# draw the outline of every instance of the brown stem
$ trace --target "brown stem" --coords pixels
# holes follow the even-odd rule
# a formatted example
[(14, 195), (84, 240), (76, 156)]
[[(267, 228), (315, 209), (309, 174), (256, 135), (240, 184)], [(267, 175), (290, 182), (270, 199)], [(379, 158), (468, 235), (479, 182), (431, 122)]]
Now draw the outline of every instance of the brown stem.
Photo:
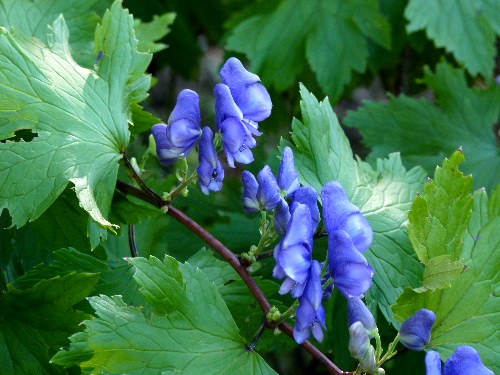
[[(117, 180), (117, 189), (123, 193), (134, 196), (147, 202), (159, 208), (167, 208), (166, 213), (174, 218), (184, 225), (203, 240), (223, 257), (235, 270), (240, 276), (248, 287), (258, 302), (266, 316), (271, 306), (263, 292), (255, 281), (242, 264), (237, 256), (223, 244), (200, 225), (180, 210), (171, 205), (171, 203), (162, 199), (159, 195), (150, 189), (144, 190), (139, 189), (122, 181)], [(330, 374), (337, 375), (351, 375), (355, 372), (346, 372), (337, 367), (332, 361), (310, 342), (307, 341), (300, 345), (316, 359), (325, 366)], [(279, 329), (293, 339), (293, 327), (283, 322), (278, 325)], [(274, 328), (273, 322), (266, 322), (267, 328)]]

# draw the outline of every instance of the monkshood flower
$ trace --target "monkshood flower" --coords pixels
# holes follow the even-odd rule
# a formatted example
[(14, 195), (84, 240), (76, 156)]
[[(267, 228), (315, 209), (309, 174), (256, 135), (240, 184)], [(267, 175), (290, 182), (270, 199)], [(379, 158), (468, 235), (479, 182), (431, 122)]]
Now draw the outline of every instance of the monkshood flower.
[(372, 314), (360, 297), (352, 297), (348, 299), (348, 323), (351, 327), (355, 322), (360, 322), (369, 335), (377, 328), (375, 320)]
[(348, 350), (352, 357), (359, 360), (363, 358), (366, 354), (370, 345), (370, 339), (367, 331), (363, 325), (361, 321), (357, 321), (349, 326), (349, 337)]
[(162, 124), (157, 124), (152, 127), (152, 133), (155, 139), (157, 154), (160, 162), (165, 165), (170, 165), (182, 158), (188, 155), (198, 140), (201, 134), (200, 119), (199, 97), (197, 93), (191, 90), (186, 89), (181, 91), (177, 98), (177, 102), (168, 120), (168, 125)]
[(286, 229), (286, 234), (274, 250), (274, 256), (276, 264), (273, 270), (273, 277), (280, 279), (286, 278), (280, 288), (279, 293), (284, 294), (290, 292), (293, 297), (297, 298), (301, 296), (304, 290), (306, 282), (309, 276), (312, 259), (313, 237), (314, 229), (309, 208), (305, 204), (295, 203), (291, 211), (291, 217)]
[(363, 252), (369, 248), (373, 239), (373, 232), (368, 221), (356, 206), (350, 202), (341, 184), (335, 181), (326, 184), (322, 190), (323, 212), (323, 219), (328, 232), (330, 234), (338, 230), (343, 230), (351, 237), (355, 247), (358, 251)]
[(373, 268), (369, 265), (363, 255), (356, 249), (350, 236), (344, 230), (337, 230), (329, 235), (328, 252), (328, 259), (329, 275), (332, 277), (334, 286), (338, 288), (342, 294), (347, 297), (360, 296), (366, 292), (371, 285), (372, 279), (374, 272)]
[(246, 213), (257, 213), (260, 211), (270, 211), (274, 209), (282, 199), (276, 179), (270, 167), (266, 165), (258, 174), (256, 179), (252, 172), (245, 171), (242, 173), (243, 191), (243, 208)]
[(234, 161), (244, 164), (249, 164), (254, 160), (253, 155), (250, 149), (256, 146), (256, 142), (252, 135), (260, 135), (254, 126), (248, 126), (248, 121), (244, 121), (243, 114), (232, 98), (229, 87), (219, 82), (214, 89), (215, 97), (217, 128), (221, 132), (224, 148), (229, 166), (235, 168)]
[(434, 351), (429, 351), (426, 355), (425, 359), (426, 367), (426, 375), (494, 375), (493, 371), (487, 368), (483, 363), (478, 352), (473, 348), (469, 346), (459, 346), (456, 350), (454, 354), (448, 359), (444, 365), (444, 372), (442, 369), (440, 354)]
[(219, 160), (213, 143), (214, 137), (212, 130), (208, 127), (204, 127), (203, 129), (199, 147), (199, 165), (197, 169), (200, 186), (203, 193), (208, 194), (210, 190), (215, 191), (221, 190), (223, 184), (224, 172), (223, 166)]
[(411, 350), (419, 351), (424, 349), (426, 345), (430, 342), (432, 330), (432, 326), (435, 324), (436, 317), (433, 311), (426, 309), (420, 309), (412, 316), (402, 323), (399, 333), (399, 340), (405, 347)]
[(241, 62), (237, 58), (233, 57), (228, 59), (221, 69), (220, 73), (223, 83), (229, 87), (232, 96), (236, 104), (240, 109), (244, 118), (255, 122), (259, 122), (264, 120), (270, 116), (272, 107), (272, 103), (269, 94), (265, 88), (261, 83), (260, 78), (256, 75), (246, 70)]
[(277, 181), (280, 188), (283, 192), (283, 196), (287, 197), (294, 193), (300, 186), (299, 176), (294, 164), (294, 158), (293, 153), (289, 146), (284, 148)]
[(326, 327), (325, 318), (326, 315), (325, 310), (321, 303), (323, 293), (321, 283), (321, 265), (317, 260), (313, 260), (310, 265), (309, 274), (304, 291), (299, 300), (299, 305), (296, 311), (296, 323), (293, 332), (295, 341), (300, 344), (307, 340), (312, 332), (316, 340), (323, 341), (323, 331)]

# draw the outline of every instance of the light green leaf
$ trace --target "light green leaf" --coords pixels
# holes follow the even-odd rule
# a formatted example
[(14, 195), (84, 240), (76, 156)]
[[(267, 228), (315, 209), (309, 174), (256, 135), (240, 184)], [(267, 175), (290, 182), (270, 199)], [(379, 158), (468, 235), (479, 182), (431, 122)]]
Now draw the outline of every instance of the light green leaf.
[[(374, 241), (369, 251), (365, 254), (375, 270), (373, 284), (367, 295), (367, 299), (372, 308), (378, 303), (387, 320), (392, 321), (392, 313), (390, 308), (404, 288), (418, 286), (421, 279), (423, 268), (416, 257), (406, 232), (407, 215), (416, 194), (422, 188), (426, 174), (419, 166), (408, 171), (403, 167), (399, 154), (392, 154), (386, 159), (378, 159), (375, 170), (367, 163), (354, 160), (349, 143), (334, 113), (327, 100), (320, 102), (302, 86), (301, 90), (302, 100), (301, 104), (303, 123), (295, 118), (292, 125), (292, 138), (297, 146), (293, 147), (295, 163), (300, 175), (302, 183), (314, 187), (319, 193), (327, 182), (337, 180), (343, 185), (353, 203), (358, 206), (368, 219), (374, 231)], [(282, 147), (287, 143), (282, 142)]]
[(105, 52), (97, 74), (91, 70), (78, 66), (69, 54), (68, 34), (63, 17), (59, 17), (53, 24), (53, 42), (50, 48), (33, 39), (1, 29), (0, 36), (0, 54), (5, 57), (0, 64), (0, 69), (3, 73), (0, 78), (0, 139), (12, 138), (16, 130), (29, 129), (38, 136), (27, 142), (8, 141), (0, 144), (0, 151), (3, 156), (0, 162), (0, 180), (5, 182), (0, 187), (0, 207), (9, 209), (13, 225), (19, 227), (41, 215), (65, 188), (69, 181), (73, 182), (81, 206), (100, 224), (108, 227), (112, 225), (106, 218), (114, 190), (118, 168), (118, 162), (129, 140), (128, 121), (130, 99), (144, 97), (144, 85), (147, 80), (143, 74), (151, 56), (137, 53), (131, 17), (116, 1), (110, 11), (106, 12), (101, 26), (96, 33), (96, 45)]
[(458, 260), (462, 254), (463, 246), (463, 239), (470, 217), (473, 200), (470, 193), (472, 186), (472, 176), (464, 176), (458, 167), (464, 160), (464, 154), (459, 150), (455, 152), (449, 160), (445, 159), (442, 167), (437, 167), (434, 179), (425, 185), (423, 194), (416, 198), (409, 215), (410, 223), (408, 227), (408, 232), (415, 251), (421, 261), (425, 264), (431, 259), (441, 255), (448, 255), (453, 260)]
[(149, 22), (144, 22), (138, 19), (135, 20), (134, 27), (136, 34), (136, 36), (139, 41), (138, 47), (139, 51), (153, 53), (166, 49), (168, 45), (156, 42), (161, 39), (170, 32), (169, 26), (175, 21), (175, 13), (166, 13), (160, 16), (154, 15), (152, 20)]
[(69, 351), (58, 354), (52, 361), (68, 366), (72, 363), (70, 359), (75, 357), (79, 361), (79, 355), (88, 355), (90, 347), (92, 351), (92, 357), (80, 363), (82, 370), (96, 374), (107, 373), (151, 374), (180, 372), (184, 374), (211, 374), (222, 373), (271, 374), (275, 373), (257, 353), (247, 351), (243, 340), (215, 285), (210, 283), (202, 271), (187, 264), (180, 265), (172, 258), (166, 257), (164, 263), (151, 256), (150, 260), (136, 258), (131, 261), (137, 270), (135, 278), (140, 287), (141, 292), (153, 309), (153, 313), (145, 315), (141, 310), (127, 305), (118, 297), (92, 297), (89, 302), (96, 311), (97, 319), (85, 321), (86, 347), (81, 336), (73, 337)]
[(495, 0), (482, 0), (472, 1), (468, 0), (442, 1), (410, 0), (405, 11), (406, 18), (410, 21), (407, 26), (407, 32), (413, 32), (425, 29), (428, 37), (433, 40), (437, 47), (443, 47), (468, 69), (472, 75), (481, 74), (489, 79), (492, 75), (497, 51), (495, 46), (497, 37), (500, 33), (500, 3)]
[(347, 125), (360, 128), (366, 144), (372, 148), (371, 158), (382, 157), (391, 152), (400, 151), (406, 166), (423, 165), (430, 174), (446, 155), (450, 155), (461, 146), (467, 157), (462, 167), (465, 174), (474, 174), (474, 188), (484, 187), (489, 191), (494, 188), (499, 181), (497, 172), (500, 168), (500, 158), (499, 147), (493, 125), (498, 122), (500, 114), (500, 85), (492, 84), (489, 88), (469, 87), (463, 71), (453, 68), (444, 62), (437, 65), (436, 73), (426, 70), (423, 82), (436, 92), (436, 105), (425, 99), (415, 99), (403, 96), (397, 98), (391, 97), (387, 104), (368, 102), (359, 110), (349, 113), (345, 121)]
[(50, 358), (59, 348), (67, 343), (67, 337), (79, 330), (79, 325), (82, 320), (89, 318), (88, 314), (78, 311), (72, 307), (87, 296), (96, 284), (99, 276), (95, 274), (85, 273), (71, 273), (66, 275), (42, 280), (27, 289), (19, 289), (11, 285), (8, 290), (0, 299), (0, 363), (0, 374), (61, 374), (61, 369), (49, 363)]
[[(319, 85), (334, 101), (340, 96), (345, 86), (350, 82), (353, 70), (361, 73), (365, 71), (368, 54), (367, 38), (387, 48), (390, 48), (390, 25), (380, 12), (378, 0), (344, 2), (339, 0), (311, 1), (290, 0), (278, 2), (271, 10), (268, 4), (263, 5), (264, 12), (244, 20), (233, 29), (227, 41), (227, 49), (244, 53), (251, 59), (253, 71), (259, 74), (265, 84), (271, 84), (277, 89), (281, 91), (291, 86), (303, 70), (304, 53), (311, 68), (316, 74)], [(346, 45), (345, 40), (351, 42)]]
[(112, 1), (108, 0), (90, 0), (86, 1), (74, 0), (68, 0), (64, 1), (56, 0), (3, 0), (0, 9), (0, 25), (10, 29), (14, 29), (21, 32), (27, 36), (32, 36), (40, 40), (46, 45), (50, 43), (53, 37), (48, 28), (62, 13), (66, 22), (70, 36), (69, 44), (72, 56), (78, 64), (91, 68), (98, 61), (94, 52), (94, 30), (102, 14), (100, 10), (103, 6), (108, 7)]
[[(326, 183), (333, 180), (337, 180), (342, 184), (349, 195), (353, 193), (356, 183), (356, 165), (349, 142), (338, 121), (327, 98), (321, 102), (302, 85), (300, 85), (302, 122), (295, 118), (292, 123), (292, 139), (295, 144), (294, 151), (295, 163), (300, 174), (302, 182), (312, 186), (319, 192)], [(285, 143), (281, 142), (283, 148)]]
[(433, 331), (430, 348), (439, 351), (444, 359), (448, 358), (459, 345), (471, 345), (478, 350), (485, 364), (496, 372), (500, 371), (498, 360), (500, 344), (500, 339), (498, 335), (498, 327), (500, 323), (500, 312), (498, 308), (498, 292), (500, 277), (498, 270), (500, 266), (500, 215), (489, 215), (486, 193), (482, 190), (475, 193), (473, 211), (468, 227), (469, 234), (466, 236), (465, 247), (461, 260), (466, 264), (465, 270), (451, 282), (451, 287), (419, 293), (423, 289), (407, 290), (401, 295), (393, 309), (399, 319), (403, 320), (421, 308), (432, 309), (436, 314), (437, 318)]
[(367, 301), (373, 312), (377, 304), (387, 320), (394, 323), (394, 319), (390, 306), (395, 303), (403, 288), (419, 286), (423, 269), (414, 252), (407, 234), (408, 212), (417, 193), (421, 189), (426, 176), (425, 172), (417, 166), (408, 171), (403, 167), (399, 154), (390, 154), (387, 159), (377, 159), (376, 169), (372, 169), (369, 165), (363, 162), (358, 162), (358, 183), (355, 191), (351, 198), (352, 202), (359, 207), (370, 223), (374, 232), (373, 242), (369, 250), (364, 254), (375, 270), (372, 286), (367, 293)]

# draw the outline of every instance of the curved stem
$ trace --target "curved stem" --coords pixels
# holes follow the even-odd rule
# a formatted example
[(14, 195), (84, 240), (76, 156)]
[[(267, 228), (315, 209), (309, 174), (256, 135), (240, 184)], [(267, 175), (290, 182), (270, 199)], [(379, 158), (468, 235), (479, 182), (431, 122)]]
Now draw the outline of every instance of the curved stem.
[(134, 257), (138, 257), (139, 255), (136, 244), (135, 235), (135, 225), (133, 224), (129, 224), (128, 227), (129, 245), (131, 252), (131, 256)]
[[(242, 264), (236, 255), (217, 239), (200, 225), (184, 213), (170, 204), (170, 202), (164, 200), (155, 192), (150, 189), (142, 190), (119, 180), (117, 182), (117, 189), (125, 194), (132, 195), (149, 203), (159, 208), (167, 207), (166, 213), (184, 225), (202, 239), (230, 264), (240, 276), (252, 293), (262, 309), (265, 317), (271, 306), (265, 295), (253, 278)], [(328, 373), (335, 375), (351, 375), (355, 372), (346, 372), (337, 367), (329, 358), (310, 342), (306, 340), (301, 346), (327, 368)], [(293, 328), (286, 323), (282, 322), (277, 327), (283, 332), (293, 339)], [(266, 321), (267, 328), (276, 328), (273, 322)]]

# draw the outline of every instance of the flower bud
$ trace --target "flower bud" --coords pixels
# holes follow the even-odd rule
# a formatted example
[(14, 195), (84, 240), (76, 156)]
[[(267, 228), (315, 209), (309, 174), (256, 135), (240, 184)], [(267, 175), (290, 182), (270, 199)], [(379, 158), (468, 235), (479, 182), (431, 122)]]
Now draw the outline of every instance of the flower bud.
[(375, 320), (372, 314), (360, 297), (352, 297), (348, 299), (348, 322), (350, 326), (356, 322), (361, 322), (363, 326), (366, 330), (368, 334), (377, 328)]
[(366, 330), (361, 322), (358, 321), (349, 326), (349, 340), (348, 349), (352, 357), (359, 360), (363, 358), (367, 352), (370, 345), (369, 337)]
[(294, 164), (294, 158), (293, 153), (289, 146), (284, 148), (277, 181), (279, 186), (281, 190), (285, 192), (285, 197), (289, 196), (296, 190), (300, 187), (300, 183), (299, 176)]
[(257, 177), (258, 187), (256, 196), (259, 203), (262, 208), (269, 211), (274, 209), (277, 206), (281, 199), (280, 190), (277, 183), (276, 179), (272, 171), (268, 165), (267, 165), (258, 173)]
[(224, 176), (224, 170), (222, 165), (218, 159), (213, 143), (214, 136), (212, 130), (208, 127), (204, 127), (203, 129), (199, 147), (199, 165), (197, 169), (201, 189), (204, 194), (208, 194), (209, 190), (218, 191), (222, 189), (222, 183)]
[(424, 349), (425, 346), (430, 342), (432, 330), (432, 326), (435, 324), (436, 317), (433, 311), (426, 309), (420, 309), (412, 316), (402, 323), (399, 334), (400, 342), (406, 347), (411, 350), (419, 351)]
[(254, 214), (259, 212), (259, 203), (257, 199), (258, 182), (255, 177), (251, 172), (247, 171), (243, 171), (242, 175), (243, 189), (243, 208), (246, 213)]

